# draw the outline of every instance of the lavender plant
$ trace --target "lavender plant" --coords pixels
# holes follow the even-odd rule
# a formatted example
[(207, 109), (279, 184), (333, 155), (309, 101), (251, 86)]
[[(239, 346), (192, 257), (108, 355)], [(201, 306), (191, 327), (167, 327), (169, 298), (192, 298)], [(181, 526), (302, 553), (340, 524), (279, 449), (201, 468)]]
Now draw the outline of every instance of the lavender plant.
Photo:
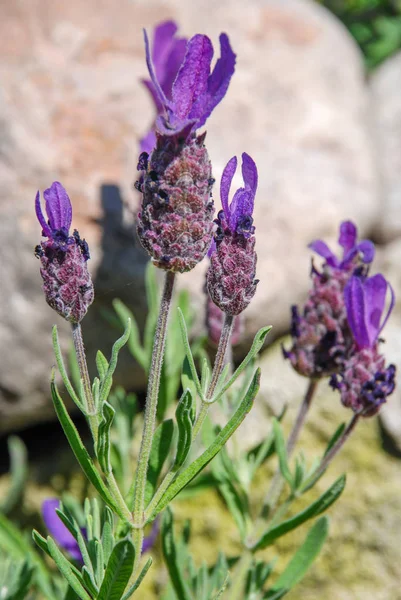
[[(99, 351), (96, 358), (97, 376), (91, 381), (87, 365), (81, 323), (95, 297), (87, 265), (90, 249), (76, 231), (71, 236), (72, 206), (64, 187), (57, 181), (44, 193), (47, 221), (43, 215), (38, 192), (35, 205), (44, 240), (36, 248), (47, 303), (70, 324), (80, 377), (78, 389), (70, 381), (59, 344), (56, 325), (53, 330), (53, 342), (58, 370), (66, 391), (88, 423), (92, 441), (85, 446), (59, 392), (54, 371), (51, 380), (51, 393), (56, 413), (77, 460), (97, 495), (81, 504), (69, 496), (48, 499), (43, 506), (43, 518), (50, 536), (32, 533), (37, 546), (54, 561), (62, 577), (50, 576), (40, 556), (6, 518), (0, 516), (0, 548), (12, 552), (17, 565), (7, 598), (25, 598), (32, 579), (45, 598), (93, 600), (126, 600), (142, 593), (140, 587), (153, 561), (144, 555), (152, 550), (160, 528), (162, 551), (170, 579), (163, 600), (254, 600), (282, 598), (301, 580), (319, 552), (328, 534), (328, 518), (321, 515), (340, 497), (345, 485), (345, 475), (337, 479), (324, 493), (297, 507), (300, 496), (308, 496), (361, 418), (375, 415), (394, 389), (395, 366), (387, 366), (380, 352), (381, 335), (394, 303), (393, 296), (384, 318), (386, 293), (391, 287), (381, 274), (368, 276), (375, 252), (371, 241), (358, 242), (355, 224), (346, 221), (339, 227), (343, 258), (339, 258), (320, 240), (310, 245), (325, 261), (321, 270), (312, 266), (312, 287), (302, 312), (292, 307), (292, 347), (283, 354), (297, 372), (309, 379), (305, 397), (287, 442), (278, 419), (274, 419), (265, 439), (247, 452), (233, 452), (238, 428), (252, 407), (259, 388), (260, 371), (255, 362), (271, 327), (263, 327), (256, 335), (248, 353), (236, 369), (230, 360), (234, 320), (239, 319), (257, 291), (254, 212), (258, 182), (257, 164), (246, 152), (242, 153), (242, 186), (229, 198), (238, 158), (230, 158), (219, 183), (222, 209), (214, 220), (212, 168), (200, 129), (225, 94), (234, 71), (235, 57), (226, 34), (220, 36), (221, 55), (211, 71), (213, 49), (209, 38), (199, 34), (188, 40), (174, 37), (178, 27), (170, 21), (156, 27), (152, 50), (145, 32), (146, 56), (150, 77), (145, 83), (153, 98), (157, 114), (151, 130), (142, 141), (137, 188), (142, 196), (137, 233), (155, 268), (163, 270), (164, 282), (159, 302), (151, 269), (147, 275), (147, 289), (151, 307), (143, 339), (128, 309), (118, 301), (114, 306), (125, 330), (112, 349), (109, 360)], [(241, 552), (233, 557), (220, 553), (215, 565), (198, 565), (189, 552), (190, 524), (178, 535), (171, 503), (203, 475), (209, 466), (208, 483), (218, 491), (237, 528)], [(330, 379), (330, 384), (353, 414), (349, 424), (335, 430), (323, 456), (310, 465), (303, 455), (292, 457), (319, 381)], [(206, 287), (215, 311), (213, 335), (218, 346), (212, 367), (206, 353), (192, 350), (189, 339), (187, 295), (181, 295), (170, 320), (175, 278), (194, 268), (209, 253)], [(112, 386), (119, 353), (125, 343), (149, 376), (144, 416), (139, 414), (136, 397)], [(274, 561), (267, 562), (261, 552), (283, 536), (318, 516), (304, 540), (279, 577), (274, 577)], [(278, 468), (259, 507), (251, 499), (256, 476), (270, 458), (277, 457)], [(223, 426), (215, 425), (215, 404), (220, 403), (226, 420)], [(174, 383), (163, 393), (163, 364)], [(138, 457), (132, 448), (142, 420), (142, 434)], [(163, 411), (157, 410), (162, 397)]]

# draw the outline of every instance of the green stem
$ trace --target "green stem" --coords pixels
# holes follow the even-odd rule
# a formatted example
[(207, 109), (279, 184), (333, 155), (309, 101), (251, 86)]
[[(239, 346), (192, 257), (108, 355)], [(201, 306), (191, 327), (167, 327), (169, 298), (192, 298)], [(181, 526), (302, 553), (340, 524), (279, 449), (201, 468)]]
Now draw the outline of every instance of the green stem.
[(211, 380), (206, 395), (206, 402), (202, 402), (201, 407), (196, 419), (193, 430), (193, 440), (195, 439), (199, 432), (207, 415), (209, 407), (210, 401), (213, 397), (218, 381), (226, 362), (226, 358), (233, 326), (234, 318), (233, 316), (226, 314), (215, 359)]
[(93, 438), (95, 444), (97, 444), (98, 434), (98, 419), (96, 413), (95, 403), (93, 398), (91, 384), (87, 364), (84, 344), (83, 340), (82, 331), (80, 323), (72, 323), (72, 333), (73, 341), (83, 389), (85, 409), (87, 413), (90, 427)]
[(253, 562), (253, 555), (248, 549), (244, 549), (241, 558), (235, 566), (232, 577), (230, 586), (229, 587), (223, 598), (227, 598), (227, 600), (243, 600), (245, 591), (244, 588), (247, 574)]
[(119, 506), (127, 521), (130, 523), (132, 522), (132, 516), (130, 511), (123, 497), (115, 479), (113, 472), (109, 472), (111, 473), (106, 474), (106, 478), (108, 486), (112, 494)]
[(327, 468), (333, 459), (341, 449), (358, 423), (361, 414), (354, 414), (341, 436), (324, 457), (315, 473), (313, 475), (313, 479), (320, 477)]
[(134, 532), (133, 539), (136, 551), (135, 561), (137, 566), (141, 553), (141, 535), (136, 532), (144, 527), (144, 515), (145, 489), (147, 477), (148, 465), (155, 425), (161, 372), (168, 319), (175, 277), (175, 273), (167, 272), (166, 274), (159, 315), (154, 338), (151, 367), (149, 377), (144, 419), (143, 431), (134, 486), (133, 511)]
[[(310, 407), (313, 398), (317, 389), (318, 381), (311, 379), (309, 383), (302, 403), (287, 442), (287, 456), (290, 457), (296, 445)], [(268, 518), (271, 514), (275, 507), (283, 487), (284, 482), (282, 478), (279, 468), (274, 475), (264, 501), (261, 514), (262, 519)]]
[(163, 480), (145, 511), (144, 521), (146, 522), (152, 514), (154, 509), (157, 505), (164, 493), (172, 482), (176, 475), (176, 471), (170, 471), (166, 473), (166, 474)]

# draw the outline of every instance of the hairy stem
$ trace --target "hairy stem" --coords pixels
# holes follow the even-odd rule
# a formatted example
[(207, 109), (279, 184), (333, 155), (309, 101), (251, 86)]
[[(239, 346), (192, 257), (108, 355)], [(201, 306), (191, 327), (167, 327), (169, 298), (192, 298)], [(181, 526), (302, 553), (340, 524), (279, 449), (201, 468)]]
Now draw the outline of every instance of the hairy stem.
[(96, 414), (96, 410), (95, 403), (93, 398), (91, 384), (87, 364), (84, 344), (83, 340), (82, 331), (80, 323), (72, 323), (72, 334), (75, 351), (83, 388), (84, 399), (84, 404), (88, 417), (90, 427), (94, 442), (96, 445), (98, 436), (98, 420)]
[(313, 475), (313, 478), (319, 478), (327, 468), (333, 459), (341, 449), (358, 423), (361, 414), (354, 414), (352, 418), (345, 429), (343, 433), (337, 441), (327, 453), (322, 460), (317, 470)]
[(140, 531), (144, 525), (144, 517), (145, 489), (147, 477), (148, 465), (155, 425), (161, 372), (169, 312), (172, 296), (175, 277), (175, 273), (167, 272), (165, 276), (164, 288), (162, 295), (159, 315), (155, 333), (146, 402), (142, 437), (134, 486), (133, 511), (134, 532), (133, 539), (136, 551), (136, 557), (135, 561), (137, 565), (140, 558), (143, 535)]
[[(219, 378), (226, 362), (226, 358), (233, 326), (234, 318), (233, 316), (226, 314), (215, 359), (211, 380), (206, 395), (206, 399), (210, 401), (212, 398)], [(202, 402), (201, 408), (196, 419), (193, 430), (193, 439), (195, 439), (199, 432), (207, 415), (209, 407), (209, 402)]]

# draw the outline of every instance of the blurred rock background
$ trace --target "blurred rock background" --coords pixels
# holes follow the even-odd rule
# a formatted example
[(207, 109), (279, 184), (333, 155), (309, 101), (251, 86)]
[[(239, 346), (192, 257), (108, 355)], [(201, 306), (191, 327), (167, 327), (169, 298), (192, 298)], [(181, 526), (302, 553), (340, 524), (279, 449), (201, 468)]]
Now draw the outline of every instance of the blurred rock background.
[[(74, 207), (74, 225), (90, 243), (96, 300), (83, 325), (90, 362), (99, 347), (107, 354), (118, 332), (104, 316), (115, 296), (121, 298), (142, 321), (146, 312), (143, 277), (147, 259), (135, 237), (134, 215), (139, 203), (134, 188), (139, 139), (147, 130), (153, 118), (151, 103), (139, 80), (146, 75), (141, 27), (151, 28), (163, 19), (175, 19), (186, 37), (200, 31), (211, 36), (217, 48), (218, 33), (226, 31), (238, 56), (236, 73), (226, 97), (208, 122), (207, 142), (217, 182), (229, 157), (247, 150), (259, 166), (260, 184), (256, 205), (259, 291), (246, 314), (246, 336), (242, 351), (260, 326), (270, 322), (274, 326), (270, 344), (288, 331), (290, 305), (302, 301), (309, 286), (310, 253), (306, 244), (319, 237), (335, 245), (340, 220), (353, 219), (361, 235), (375, 240), (378, 250), (377, 270), (382, 270), (401, 297), (401, 213), (401, 5), (396, 1), (250, 0), (247, 4), (234, 0), (187, 2), (180, 0), (92, 0), (63, 3), (50, 0), (2, 0), (0, 22), (0, 233), (3, 245), (0, 272), (0, 433), (19, 430), (54, 417), (48, 394), (49, 371), (54, 361), (50, 337), (52, 323), (58, 322), (65, 352), (69, 347), (68, 329), (43, 301), (38, 264), (32, 254), (40, 234), (33, 210), (34, 194), (60, 179), (68, 191)], [(321, 598), (397, 600), (401, 572), (400, 521), (401, 441), (401, 385), (382, 413), (382, 432), (376, 419), (359, 428), (338, 468), (350, 472), (347, 493), (332, 514), (335, 532), (320, 561), (299, 592), (305, 600)], [(277, 343), (262, 356), (266, 366), (260, 400), (246, 430), (249, 437), (261, 436), (268, 427), (269, 408), (284, 394), (288, 401), (297, 404), (306, 384), (281, 361)], [(324, 395), (303, 442), (312, 449), (325, 441), (326, 423), (344, 418), (337, 397), (329, 391)], [(180, 279), (180, 286), (190, 288), (198, 316), (197, 331), (202, 330), (204, 264)], [(127, 353), (122, 353), (116, 380), (130, 390), (144, 390), (144, 377)], [(388, 359), (401, 366), (401, 311), (399, 303), (386, 330)], [(49, 439), (47, 432), (42, 438), (55, 446), (58, 436)]]

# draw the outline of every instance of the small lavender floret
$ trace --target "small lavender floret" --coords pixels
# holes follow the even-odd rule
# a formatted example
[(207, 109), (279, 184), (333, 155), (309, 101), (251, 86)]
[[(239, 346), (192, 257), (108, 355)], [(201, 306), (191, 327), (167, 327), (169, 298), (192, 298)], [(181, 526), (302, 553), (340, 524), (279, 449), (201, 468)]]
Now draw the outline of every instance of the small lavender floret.
[(255, 243), (253, 220), (252, 216), (258, 181), (258, 175), (256, 165), (249, 155), (242, 153), (242, 174), (245, 186), (236, 190), (230, 205), (228, 201), (230, 188), (237, 166), (237, 160), (234, 156), (224, 169), (221, 182), (220, 193), (223, 210), (219, 212), (216, 222), (217, 228), (214, 238), (214, 243), (209, 253), (211, 262), (207, 274), (207, 288), (213, 302), (225, 313), (232, 316), (238, 315), (246, 308), (256, 292), (256, 287), (258, 282), (255, 278), (257, 256), (254, 249)]
[(338, 258), (328, 247), (326, 243), (320, 240), (311, 243), (309, 247), (325, 259), (322, 271), (317, 270), (313, 264), (311, 274), (312, 286), (302, 312), (295, 305), (291, 309), (292, 313), (291, 324), (292, 347), (288, 350), (283, 349), (283, 353), (298, 373), (309, 378), (320, 378), (340, 372), (353, 344), (353, 339), (348, 323), (344, 298), (344, 289), (353, 273), (366, 274), (368, 267), (374, 256), (374, 245), (370, 240), (357, 241), (357, 227), (350, 220), (340, 224), (339, 244), (342, 248), (342, 257)]
[[(395, 375), (396, 369), (394, 365), (385, 366), (385, 357), (379, 353), (379, 336), (387, 321), (395, 303), (394, 294), (390, 285), (381, 274), (368, 278), (358, 275), (353, 275), (345, 288), (344, 295), (348, 321), (354, 342), (352, 351), (346, 361), (340, 374), (332, 376), (330, 383), (333, 388), (340, 391), (342, 403), (361, 416), (371, 416), (377, 413), (382, 405), (395, 388)], [(388, 288), (391, 292), (391, 302), (386, 315), (382, 320)]]
[(36, 194), (35, 205), (37, 217), (42, 227), (42, 235), (48, 239), (35, 246), (35, 255), (41, 262), (40, 270), (43, 281), (43, 288), (47, 303), (59, 314), (67, 320), (73, 323), (78, 323), (82, 320), (94, 298), (93, 284), (87, 266), (87, 262), (90, 257), (88, 245), (86, 241), (80, 238), (78, 231), (74, 229), (73, 236), (69, 234), (72, 218), (72, 209), (70, 200), (63, 186), (58, 182), (54, 182), (51, 187), (44, 192), (46, 211), (48, 218), (47, 222), (43, 215), (40, 202), (40, 193)]

